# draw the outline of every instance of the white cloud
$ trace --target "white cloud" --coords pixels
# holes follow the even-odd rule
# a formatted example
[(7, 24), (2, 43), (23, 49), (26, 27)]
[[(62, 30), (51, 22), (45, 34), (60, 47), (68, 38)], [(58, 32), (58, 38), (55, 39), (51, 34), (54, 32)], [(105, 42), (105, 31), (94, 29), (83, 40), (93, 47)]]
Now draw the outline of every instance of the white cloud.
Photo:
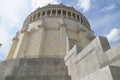
[(115, 4), (111, 4), (111, 5), (105, 7), (100, 10), (102, 12), (108, 11), (112, 10), (116, 8), (116, 5)]
[(113, 28), (107, 36), (106, 36), (110, 42), (114, 42), (120, 40), (120, 29), (116, 28)]
[(103, 27), (103, 30), (105, 26), (108, 26), (109, 28), (114, 25), (115, 25), (116, 21), (117, 23), (120, 17), (120, 12), (115, 12), (117, 13), (108, 14), (104, 16), (100, 17), (102, 16), (98, 16), (97, 18), (95, 17), (90, 20), (90, 23), (93, 29), (102, 29)]
[(84, 12), (90, 11), (89, 10), (91, 6), (91, 1), (89, 0), (78, 0), (78, 2), (77, 6), (83, 9), (83, 13)]
[(22, 27), (21, 25), (23, 24), (22, 22), (24, 21), (25, 17), (29, 12), (28, 9), (29, 11), (28, 5), (29, 7), (29, 2), (31, 1), (21, 0), (0, 0), (0, 43), (2, 43), (2, 45), (0, 49), (0, 57), (2, 60), (6, 58), (4, 57), (6, 57), (10, 47), (10, 45), (12, 41), (13, 36), (14, 36), (16, 31)]
[(57, 4), (61, 2), (61, 0), (32, 0), (31, 7), (32, 5), (32, 10), (34, 10), (39, 7), (42, 7), (50, 3), (51, 4)]

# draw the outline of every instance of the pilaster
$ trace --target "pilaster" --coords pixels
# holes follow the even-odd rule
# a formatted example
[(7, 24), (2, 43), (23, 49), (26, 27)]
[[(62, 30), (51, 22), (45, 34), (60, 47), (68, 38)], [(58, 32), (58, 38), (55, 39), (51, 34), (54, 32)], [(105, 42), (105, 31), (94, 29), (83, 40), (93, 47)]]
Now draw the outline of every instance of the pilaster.
[(19, 39), (16, 37), (14, 37), (12, 41), (13, 41), (12, 45), (8, 54), (7, 59), (7, 60), (12, 59), (13, 56), (15, 52), (15, 50), (17, 46)]
[[(25, 30), (20, 33), (22, 34), (20, 44), (18, 45), (19, 47), (17, 52), (16, 50), (17, 55), (16, 56), (17, 58), (25, 57), (26, 56), (25, 51), (26, 46), (27, 44), (26, 45), (28, 38), (29, 32), (26, 30)], [(15, 56), (14, 56), (14, 57), (15, 57)]]
[(38, 55), (40, 56), (44, 55), (42, 54), (43, 52), (42, 53), (44, 46), (45, 34), (45, 25), (38, 25), (39, 29), (39, 33), (42, 35), (39, 35), (39, 49), (38, 47), (39, 51)]
[(66, 31), (67, 25), (65, 24), (60, 24), (60, 54), (64, 56), (67, 52), (67, 35)]

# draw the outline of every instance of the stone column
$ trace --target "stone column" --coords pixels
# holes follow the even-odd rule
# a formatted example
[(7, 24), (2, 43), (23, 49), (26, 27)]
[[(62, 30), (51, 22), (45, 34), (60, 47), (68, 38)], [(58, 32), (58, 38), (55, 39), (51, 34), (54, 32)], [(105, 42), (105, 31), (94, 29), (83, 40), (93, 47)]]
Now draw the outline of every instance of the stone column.
[(66, 48), (67, 51), (67, 55), (69, 52), (70, 48), (69, 44), (70, 46), (69, 42), (69, 38), (67, 36), (66, 41), (67, 50)]
[(50, 16), (52, 16), (52, 8), (50, 11)]
[(12, 59), (16, 48), (18, 44), (19, 39), (16, 37), (14, 37), (12, 41), (13, 41), (12, 45), (8, 54), (7, 59), (7, 60)]
[(81, 23), (81, 16), (79, 16), (79, 23)]
[(61, 8), (61, 16), (63, 16), (63, 10)]
[(66, 9), (66, 17), (68, 17), (68, 11)]
[(71, 11), (71, 17), (73, 20), (73, 15)]
[(56, 8), (56, 17), (58, 14), (58, 10)]
[(64, 57), (67, 52), (67, 36), (66, 31), (67, 25), (65, 24), (60, 24), (60, 53), (61, 57)]
[(42, 10), (40, 13), (40, 19), (42, 16)]
[(45, 17), (49, 16), (47, 14), (47, 9), (45, 12)]

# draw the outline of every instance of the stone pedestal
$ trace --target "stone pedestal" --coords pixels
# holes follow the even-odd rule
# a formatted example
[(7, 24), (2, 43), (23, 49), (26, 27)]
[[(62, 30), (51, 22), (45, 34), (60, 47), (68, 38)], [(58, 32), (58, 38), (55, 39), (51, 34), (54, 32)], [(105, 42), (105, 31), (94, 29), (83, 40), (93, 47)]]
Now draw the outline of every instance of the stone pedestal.
[(70, 76), (68, 76), (68, 73), (67, 68), (64, 63), (64, 59), (62, 58), (33, 58), (27, 59), (23, 58), (25, 59), (18, 59), (1, 62), (3, 63), (0, 66), (0, 80), (70, 80)]

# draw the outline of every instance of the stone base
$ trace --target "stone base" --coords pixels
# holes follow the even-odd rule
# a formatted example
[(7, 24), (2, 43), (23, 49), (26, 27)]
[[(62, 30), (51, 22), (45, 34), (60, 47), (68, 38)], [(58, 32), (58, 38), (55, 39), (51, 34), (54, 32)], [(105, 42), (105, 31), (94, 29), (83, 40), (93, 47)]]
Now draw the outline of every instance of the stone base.
[[(16, 59), (2, 62), (0, 65), (0, 80), (71, 80), (71, 77), (69, 76), (68, 75), (67, 67), (65, 66), (64, 59), (62, 58), (30, 58), (28, 59)], [(119, 80), (120, 78), (120, 67), (112, 66), (105, 66), (107, 67), (103, 67), (103, 68), (96, 71), (86, 76), (79, 79), (77, 80)]]
[(70, 80), (70, 76), (68, 76), (68, 73), (67, 68), (64, 63), (64, 59), (62, 58), (31, 58), (27, 59), (18, 59), (6, 61), (2, 62), (0, 66), (0, 80)]

